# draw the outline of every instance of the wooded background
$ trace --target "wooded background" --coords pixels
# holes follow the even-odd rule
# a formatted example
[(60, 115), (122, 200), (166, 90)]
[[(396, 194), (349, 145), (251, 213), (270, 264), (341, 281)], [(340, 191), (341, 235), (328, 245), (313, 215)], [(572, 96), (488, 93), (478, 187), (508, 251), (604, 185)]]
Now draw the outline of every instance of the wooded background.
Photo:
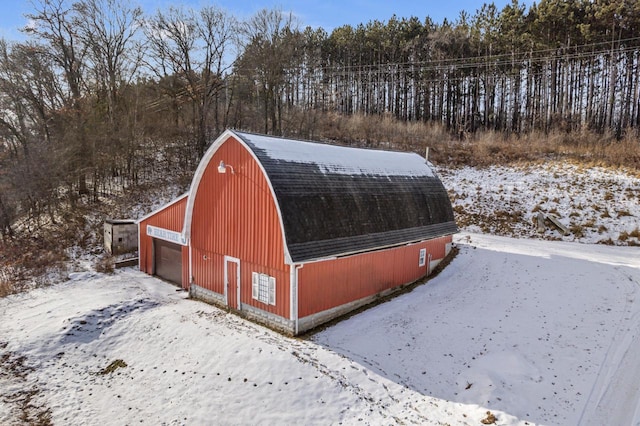
[(353, 27), (346, 24), (331, 31), (306, 26), (279, 10), (263, 10), (244, 22), (214, 5), (195, 9), (172, 7), (149, 14), (125, 0), (42, 0), (34, 2), (23, 41), (0, 40), (0, 233), (4, 241), (64, 221), (65, 216), (83, 206), (163, 180), (187, 182), (205, 149), (226, 128), (336, 142), (424, 152), (425, 147), (444, 139), (458, 143), (457, 150), (470, 150), (481, 135), (498, 135), (512, 147), (531, 144), (533, 139), (560, 135), (567, 144), (579, 145), (586, 137), (597, 149), (625, 142), (623, 151), (638, 160), (637, 139), (640, 116), (640, 2), (633, 0), (543, 0), (529, 8), (515, 0), (500, 11), (491, 3), (472, 13), (462, 12), (455, 21), (434, 22), (426, 17), (390, 17), (387, 22), (372, 21)]

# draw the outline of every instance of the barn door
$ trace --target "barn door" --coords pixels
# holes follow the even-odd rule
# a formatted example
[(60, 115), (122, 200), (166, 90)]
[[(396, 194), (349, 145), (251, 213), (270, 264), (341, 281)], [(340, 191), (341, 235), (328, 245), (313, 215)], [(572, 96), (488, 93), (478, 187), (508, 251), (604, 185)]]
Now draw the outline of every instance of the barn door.
[(225, 267), (224, 271), (225, 287), (225, 293), (228, 306), (233, 309), (239, 309), (240, 303), (240, 260), (229, 256), (225, 256), (224, 261)]
[(158, 239), (153, 239), (154, 257), (154, 275), (182, 287), (182, 249), (179, 245)]

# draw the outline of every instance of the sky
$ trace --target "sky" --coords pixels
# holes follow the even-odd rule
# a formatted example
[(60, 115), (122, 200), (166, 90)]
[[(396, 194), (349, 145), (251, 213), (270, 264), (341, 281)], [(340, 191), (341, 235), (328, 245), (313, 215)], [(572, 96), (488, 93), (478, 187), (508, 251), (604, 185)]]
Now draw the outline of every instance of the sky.
[[(395, 14), (399, 17), (415, 16), (423, 20), (428, 15), (436, 22), (440, 22), (444, 19), (455, 20), (463, 10), (472, 15), (485, 4), (485, 0), (428, 0), (424, 1), (406, 0), (395, 1), (385, 0), (327, 0), (319, 1), (297, 0), (219, 0), (215, 2), (209, 2), (202, 0), (185, 0), (181, 2), (168, 0), (140, 0), (139, 3), (148, 14), (158, 9), (166, 9), (170, 5), (184, 4), (196, 8), (210, 4), (218, 5), (241, 19), (249, 17), (259, 10), (277, 8), (294, 14), (303, 26), (321, 27), (330, 32), (334, 28), (347, 24), (354, 25), (375, 20), (386, 21)], [(27, 24), (27, 19), (24, 15), (33, 11), (32, 0), (1, 0), (0, 5), (0, 36), (8, 40), (18, 40), (24, 38), (19, 29)], [(508, 0), (494, 0), (499, 10), (512, 1)], [(532, 4), (532, 0), (522, 2), (528, 6)]]

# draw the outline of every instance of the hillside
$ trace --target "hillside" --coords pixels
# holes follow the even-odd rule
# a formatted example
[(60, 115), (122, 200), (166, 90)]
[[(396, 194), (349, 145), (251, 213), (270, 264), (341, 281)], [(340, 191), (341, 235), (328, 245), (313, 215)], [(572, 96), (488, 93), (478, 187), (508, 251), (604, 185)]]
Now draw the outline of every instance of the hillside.
[[(534, 238), (614, 245), (640, 245), (640, 177), (637, 172), (628, 169), (594, 166), (568, 162), (549, 161), (506, 166), (440, 168), (439, 173), (450, 195), (459, 227), (469, 231), (516, 237)], [(547, 226), (544, 232), (539, 232), (534, 221), (539, 213), (556, 216), (570, 231), (566, 236), (551, 226)]]

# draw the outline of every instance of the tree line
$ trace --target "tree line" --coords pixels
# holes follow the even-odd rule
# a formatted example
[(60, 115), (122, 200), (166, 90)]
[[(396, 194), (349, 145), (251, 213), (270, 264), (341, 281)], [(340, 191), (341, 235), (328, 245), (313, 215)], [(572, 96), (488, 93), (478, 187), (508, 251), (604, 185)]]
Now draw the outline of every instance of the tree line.
[[(500, 11), (492, 3), (484, 5), (472, 15), (463, 11), (455, 22), (435, 23), (430, 19), (392, 17), (386, 22), (373, 21), (353, 27), (348, 25), (337, 28), (328, 35), (324, 30), (307, 28), (301, 32), (283, 32), (279, 40), (251, 39), (247, 48), (239, 58), (237, 73), (259, 87), (255, 94), (263, 101), (264, 131), (284, 132), (278, 113), (284, 108), (317, 108), (348, 114), (382, 115), (389, 114), (399, 120), (436, 122), (455, 132), (473, 132), (487, 130), (521, 133), (536, 130), (565, 129), (569, 131), (586, 128), (599, 132), (612, 131), (619, 137), (626, 131), (638, 127), (640, 115), (639, 103), (640, 99), (638, 58), (640, 37), (640, 2), (624, 0), (545, 0), (528, 8), (515, 0)], [(259, 52), (277, 48), (279, 42), (286, 44), (290, 50), (277, 59), (281, 67), (276, 73), (263, 74), (265, 60), (259, 60)]]
[(324, 137), (320, 118), (327, 114), (393, 117), (399, 121), (432, 123), (461, 138), (486, 130), (515, 134), (562, 129), (568, 132), (585, 130), (618, 136), (637, 131), (640, 120), (640, 2), (632, 0), (545, 0), (528, 7), (516, 0), (500, 10), (491, 2), (472, 13), (462, 11), (456, 20), (438, 23), (429, 18), (392, 16), (387, 22), (372, 21), (355, 26), (343, 25), (328, 32), (321, 28), (303, 27), (293, 16), (276, 9), (260, 11), (243, 22), (214, 4), (199, 8), (173, 7), (149, 13), (125, 0), (36, 0), (22, 41), (0, 40), (0, 233), (8, 239), (19, 229), (33, 229), (44, 223), (58, 223), (62, 214), (82, 201), (90, 201), (169, 176), (188, 177), (210, 142), (227, 127), (273, 134)]

